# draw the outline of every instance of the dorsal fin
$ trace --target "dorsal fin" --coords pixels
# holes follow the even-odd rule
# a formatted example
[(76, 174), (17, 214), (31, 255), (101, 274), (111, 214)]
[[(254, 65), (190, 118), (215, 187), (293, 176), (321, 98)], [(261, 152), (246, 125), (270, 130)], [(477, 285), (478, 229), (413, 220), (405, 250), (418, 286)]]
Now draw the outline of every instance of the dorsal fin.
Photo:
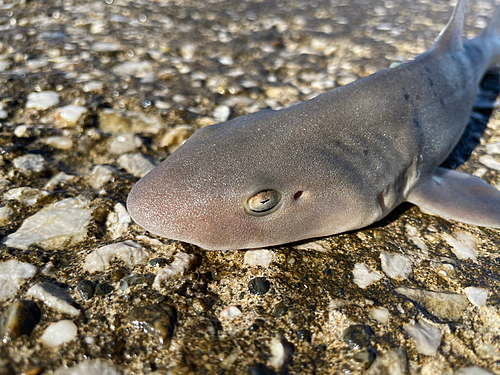
[(436, 40), (431, 49), (441, 52), (449, 52), (453, 53), (463, 51), (463, 29), (468, 0), (458, 0), (457, 4), (454, 9), (453, 13), (448, 23)]

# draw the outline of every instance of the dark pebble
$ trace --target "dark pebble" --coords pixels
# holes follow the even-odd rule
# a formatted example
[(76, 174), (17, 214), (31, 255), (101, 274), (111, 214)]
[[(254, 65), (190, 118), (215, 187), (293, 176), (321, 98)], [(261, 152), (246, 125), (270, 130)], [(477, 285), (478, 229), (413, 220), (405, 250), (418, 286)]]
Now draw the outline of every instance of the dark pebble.
[(351, 348), (356, 350), (362, 348), (367, 348), (370, 344), (371, 337), (373, 334), (373, 332), (369, 326), (361, 324), (356, 324), (349, 327), (344, 331), (343, 336), (343, 341), (348, 344)]
[(30, 300), (16, 300), (6, 309), (0, 317), (0, 343), (6, 343), (19, 337), (22, 335), (30, 335), (34, 328), (40, 320), (41, 316), (41, 312), (37, 304)]
[(153, 258), (155, 259), (151, 259), (150, 262), (151, 266), (157, 267), (155, 266), (161, 266), (167, 263), (167, 259), (163, 258)]
[(248, 367), (248, 373), (251, 375), (275, 375), (276, 373), (272, 370), (267, 367), (263, 364), (253, 364), (249, 366)]
[(311, 341), (311, 336), (309, 332), (305, 329), (299, 329), (297, 332), (297, 338), (302, 341), (306, 341), (310, 343)]
[(275, 318), (278, 318), (285, 315), (287, 312), (289, 308), (283, 303), (278, 303), (275, 307), (273, 313)]
[(107, 283), (99, 283), (101, 284), (97, 284), (96, 289), (97, 294), (100, 295), (106, 295), (110, 293), (114, 290), (114, 287)]
[(79, 282), (77, 286), (77, 289), (81, 297), (84, 301), (86, 301), (90, 299), (94, 296), (95, 290), (95, 286), (93, 282), (89, 280), (84, 279)]
[(257, 277), (253, 279), (248, 283), (248, 288), (250, 293), (256, 295), (263, 295), (267, 293), (269, 291), (270, 287), (270, 283), (266, 278), (262, 277)]
[(131, 274), (125, 277), (120, 280), (120, 289), (125, 290), (135, 285), (146, 283), (146, 279), (144, 275), (134, 273)]
[(157, 304), (153, 305), (143, 306), (133, 308), (128, 317), (128, 321), (137, 329), (148, 332), (151, 334), (159, 335), (160, 343), (165, 343), (168, 347), (174, 330), (174, 326), (177, 320), (177, 313), (175, 307), (165, 304)]

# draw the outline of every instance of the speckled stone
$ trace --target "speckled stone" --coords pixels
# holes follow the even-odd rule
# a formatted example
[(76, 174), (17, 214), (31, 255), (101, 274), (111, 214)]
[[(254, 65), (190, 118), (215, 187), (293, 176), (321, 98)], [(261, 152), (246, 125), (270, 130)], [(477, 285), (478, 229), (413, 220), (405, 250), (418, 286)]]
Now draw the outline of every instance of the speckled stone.
[(106, 295), (114, 291), (114, 287), (111, 285), (107, 283), (100, 283), (96, 285), (96, 291), (98, 295)]
[(365, 325), (360, 324), (352, 325), (345, 330), (343, 334), (343, 341), (347, 344), (353, 349), (365, 348), (369, 346), (370, 342), (373, 332), (370, 327)]
[(77, 285), (77, 289), (81, 297), (84, 301), (86, 301), (90, 299), (94, 296), (95, 290), (95, 284), (91, 281), (85, 279), (80, 281)]
[(135, 307), (128, 316), (128, 321), (135, 327), (152, 335), (157, 335), (161, 344), (166, 344), (167, 348), (170, 344), (170, 341), (174, 331), (174, 327), (177, 320), (177, 313), (175, 307), (165, 304), (157, 304), (145, 306)]
[(266, 294), (269, 290), (271, 285), (269, 281), (265, 278), (263, 277), (257, 277), (249, 281), (248, 285), (248, 289), (251, 294), (258, 295), (262, 295)]

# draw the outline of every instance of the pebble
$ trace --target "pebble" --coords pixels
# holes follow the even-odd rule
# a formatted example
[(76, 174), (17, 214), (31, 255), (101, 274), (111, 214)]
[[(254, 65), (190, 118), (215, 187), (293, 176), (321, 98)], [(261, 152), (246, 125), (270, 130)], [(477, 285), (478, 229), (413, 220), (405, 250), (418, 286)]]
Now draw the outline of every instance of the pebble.
[(468, 367), (462, 368), (454, 372), (453, 375), (494, 375), (493, 373), (481, 368), (477, 366), (472, 366)]
[(4, 262), (0, 262), (0, 301), (6, 300), (15, 296), (19, 290), (24, 281), (34, 276), (37, 270), (37, 267), (28, 263), (20, 262), (16, 260), (9, 260)]
[(26, 175), (30, 175), (35, 173), (39, 173), (45, 170), (46, 166), (45, 159), (41, 155), (35, 154), (27, 154), (16, 158), (12, 161), (15, 168), (19, 169), (23, 173)]
[(126, 61), (115, 66), (112, 70), (114, 74), (121, 76), (130, 76), (138, 78), (148, 78), (153, 76), (153, 66), (151, 62), (147, 61), (134, 62), (132, 61)]
[(137, 329), (153, 335), (158, 335), (161, 344), (165, 344), (168, 347), (173, 334), (175, 325), (177, 321), (177, 312), (174, 306), (166, 304), (156, 304), (152, 305), (136, 307), (129, 313), (128, 321)]
[(248, 286), (249, 292), (254, 295), (262, 295), (266, 294), (269, 290), (270, 288), (270, 283), (266, 278), (262, 277), (255, 277), (249, 281)]
[(71, 341), (75, 339), (77, 334), (77, 326), (70, 320), (62, 320), (55, 323), (51, 323), (45, 330), (41, 336), (40, 339), (44, 346), (51, 348), (54, 348)]
[(299, 100), (299, 90), (295, 87), (287, 85), (279, 86), (269, 86), (264, 89), (265, 94), (268, 98), (278, 100), (281, 102), (291, 102)]
[(120, 44), (119, 43), (109, 42), (97, 42), (92, 45), (92, 50), (99, 52), (116, 52), (121, 50), (122, 48)]
[(98, 295), (106, 295), (114, 291), (114, 287), (111, 285), (107, 283), (98, 283), (96, 287), (96, 291)]
[(227, 105), (220, 105), (214, 108), (213, 115), (214, 119), (218, 122), (223, 122), (227, 121), (230, 115), (231, 110), (230, 109)]
[(371, 339), (373, 332), (369, 326), (362, 324), (355, 324), (348, 327), (343, 333), (342, 338), (345, 343), (349, 345), (352, 349), (356, 350), (364, 348), (370, 346)]
[(476, 260), (477, 258), (477, 238), (470, 234), (466, 232), (462, 231), (455, 231), (452, 236), (446, 233), (443, 233), (443, 237), (448, 244), (452, 247), (451, 249), (457, 258), (461, 260), (469, 259)]
[(150, 265), (154, 267), (159, 266), (161, 266), (167, 263), (167, 260), (164, 258), (155, 258), (150, 260)]
[(44, 139), (43, 140), (44, 143), (53, 148), (61, 150), (71, 150), (73, 146), (73, 142), (70, 137), (58, 136), (54, 136), (52, 137), (48, 137)]
[(278, 371), (282, 370), (285, 366), (291, 359), (293, 352), (293, 348), (281, 335), (277, 335), (271, 339), (269, 347), (270, 353), (270, 357), (267, 363), (269, 367), (273, 368)]
[(109, 214), (106, 222), (106, 226), (107, 230), (111, 235), (112, 239), (114, 240), (122, 236), (122, 234), (126, 232), (129, 226), (132, 221), (125, 207), (122, 203), (116, 203), (114, 207), (114, 211)]
[(489, 155), (484, 155), (480, 157), (479, 158), (479, 162), (483, 164), (487, 167), (496, 170), (500, 170), (500, 161), (497, 160), (493, 157)]
[(125, 111), (117, 111), (106, 109), (99, 114), (99, 121), (100, 127), (104, 132), (113, 134), (132, 133), (145, 133), (156, 134), (164, 128), (161, 121), (156, 117), (148, 116), (141, 112)]
[(109, 150), (110, 153), (119, 155), (130, 152), (135, 151), (143, 145), (142, 139), (135, 134), (131, 133), (127, 133), (125, 134), (116, 136), (111, 139)]
[(2, 197), (6, 200), (14, 200), (22, 203), (28, 206), (35, 205), (49, 195), (49, 193), (45, 191), (28, 187), (19, 187), (21, 188), (16, 188), (8, 190)]
[(329, 249), (328, 245), (323, 241), (321, 241), (315, 240), (317, 241), (312, 241), (304, 243), (301, 244), (296, 246), (296, 249), (301, 250), (311, 250), (321, 252), (327, 252)]
[(125, 277), (120, 280), (120, 289), (124, 291), (127, 289), (131, 288), (133, 286), (142, 284), (146, 283), (146, 279), (143, 275), (135, 273), (133, 273)]
[(221, 311), (220, 316), (220, 318), (224, 318), (231, 319), (235, 318), (242, 314), (241, 310), (238, 307), (234, 306), (229, 306), (227, 307)]
[(87, 93), (92, 92), (101, 92), (103, 89), (103, 83), (99, 81), (89, 81), (82, 86), (82, 90)]
[(194, 132), (194, 128), (188, 125), (180, 125), (168, 130), (166, 134), (163, 137), (160, 142), (160, 147), (167, 147), (169, 150), (169, 152), (173, 152), (183, 144)]
[(259, 266), (265, 268), (269, 267), (270, 263), (274, 260), (274, 255), (272, 251), (264, 249), (257, 249), (253, 250), (246, 250), (244, 257), (244, 263), (245, 265), (254, 267)]
[(489, 143), (485, 145), (486, 150), (488, 153), (499, 154), (500, 154), (500, 142), (496, 143)]
[(460, 321), (462, 313), (468, 306), (468, 301), (466, 297), (460, 294), (443, 292), (436, 292), (418, 289), (407, 288), (405, 287), (395, 288), (396, 292), (405, 296), (410, 299), (415, 301), (420, 304), (431, 314), (441, 319), (445, 319), (451, 321)]
[(485, 306), (486, 304), (487, 299), (488, 295), (488, 291), (482, 288), (478, 288), (474, 287), (470, 286), (472, 287), (468, 287), (464, 288), (464, 291), (467, 296), (468, 300), (473, 304), (477, 306)]
[(369, 268), (364, 264), (358, 263), (354, 266), (353, 273), (354, 283), (359, 287), (363, 289), (367, 288), (367, 287), (383, 278), (382, 274), (376, 271), (374, 271)]
[(17, 214), (17, 210), (11, 205), (9, 204), (4, 205), (6, 206), (0, 207), (0, 224), (4, 225), (10, 222), (15, 218)]
[(394, 349), (386, 352), (381, 355), (377, 356), (375, 360), (371, 366), (366, 373), (366, 375), (408, 375), (408, 360), (405, 351), (402, 349)]
[(101, 189), (104, 185), (110, 181), (117, 175), (117, 171), (113, 167), (105, 165), (96, 165), (92, 170), (89, 176), (88, 181), (89, 185), (95, 189)]
[(83, 269), (91, 273), (101, 271), (105, 271), (111, 262), (118, 260), (123, 261), (127, 266), (132, 267), (146, 263), (149, 257), (149, 252), (142, 246), (128, 239), (127, 241), (106, 245), (97, 249), (88, 255), (83, 265)]
[(15, 127), (14, 131), (14, 135), (19, 138), (23, 138), (36, 137), (40, 136), (41, 133), (39, 127), (31, 125), (22, 124)]
[(371, 318), (377, 321), (382, 324), (387, 324), (389, 321), (389, 311), (387, 308), (383, 307), (374, 307), (370, 309), (369, 314), (370, 318)]
[(59, 173), (50, 179), (47, 183), (44, 188), (47, 190), (54, 190), (56, 187), (61, 186), (65, 186), (65, 184), (75, 179), (75, 175), (69, 175), (63, 172), (59, 172)]
[(58, 104), (59, 102), (59, 94), (53, 91), (44, 91), (42, 92), (33, 92), (28, 95), (28, 100), (26, 104), (26, 109), (34, 109), (42, 111), (47, 109)]
[(30, 335), (34, 328), (39, 322), (41, 318), (41, 310), (35, 302), (28, 300), (15, 300), (10, 306), (5, 309), (0, 317), (0, 343), (6, 343), (13, 340), (23, 335)]
[(32, 297), (43, 302), (48, 306), (59, 312), (68, 314), (72, 316), (77, 316), (80, 314), (80, 310), (73, 306), (75, 303), (69, 294), (66, 290), (54, 284), (46, 282), (47, 283), (36, 284), (29, 289), (26, 294), (27, 297)]
[(117, 161), (118, 165), (129, 173), (137, 177), (141, 178), (145, 176), (148, 172), (152, 170), (155, 166), (151, 161), (138, 152), (133, 154), (124, 154), (119, 157)]
[(405, 324), (402, 328), (415, 340), (416, 348), (418, 353), (430, 356), (436, 354), (437, 350), (441, 343), (442, 333), (439, 328), (433, 326), (422, 319), (418, 319), (418, 322)]
[(32, 216), (26, 219), (17, 231), (7, 236), (5, 243), (8, 246), (26, 250), (33, 244), (38, 245), (46, 249), (55, 249), (66, 248), (82, 241), (87, 233), (87, 227), (91, 218), (91, 211), (89, 208), (89, 202), (83, 197), (68, 198), (49, 205), (45, 207)]
[(180, 251), (174, 255), (174, 260), (171, 264), (166, 266), (159, 271), (156, 276), (152, 287), (158, 290), (162, 285), (170, 279), (175, 277), (182, 276), (191, 268), (193, 264), (195, 259), (195, 255), (185, 253)]
[(72, 105), (68, 105), (63, 107), (58, 108), (56, 112), (56, 119), (58, 123), (64, 127), (74, 127), (81, 124), (84, 119), (86, 114), (89, 112), (87, 108), (83, 106)]
[(94, 282), (84, 279), (77, 284), (77, 289), (82, 299), (82, 300), (87, 301), (91, 299), (94, 295), (96, 288)]
[(386, 252), (381, 252), (380, 256), (381, 262), (382, 270), (388, 277), (393, 279), (398, 278), (407, 279), (412, 271), (412, 263), (409, 257), (399, 254), (391, 255)]
[(65, 365), (57, 369), (54, 373), (54, 375), (88, 375), (92, 374), (107, 375), (121, 375), (121, 373), (115, 369), (112, 365), (104, 361), (99, 359), (95, 360), (86, 360), (76, 365), (69, 367)]

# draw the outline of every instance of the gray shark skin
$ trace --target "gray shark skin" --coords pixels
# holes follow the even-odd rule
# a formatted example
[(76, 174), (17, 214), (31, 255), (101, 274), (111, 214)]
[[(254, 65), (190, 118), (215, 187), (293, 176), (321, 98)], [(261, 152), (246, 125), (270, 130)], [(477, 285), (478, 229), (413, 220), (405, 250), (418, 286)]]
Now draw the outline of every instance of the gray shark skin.
[(500, 192), (478, 178), (460, 172), (439, 168), (458, 142), (468, 122), (478, 86), (485, 72), (500, 59), (500, 17), (498, 13), (488, 26), (474, 39), (463, 41), (462, 32), (467, 0), (459, 1), (448, 24), (431, 48), (411, 61), (392, 69), (386, 69), (297, 105), (279, 111), (265, 110), (201, 129), (176, 151), (135, 185), (128, 196), (127, 206), (134, 221), (154, 234), (194, 244), (209, 250), (245, 249), (277, 245), (315, 237), (327, 236), (364, 227), (384, 217), (404, 200), (415, 203), (426, 212), (473, 225), (500, 228)]

